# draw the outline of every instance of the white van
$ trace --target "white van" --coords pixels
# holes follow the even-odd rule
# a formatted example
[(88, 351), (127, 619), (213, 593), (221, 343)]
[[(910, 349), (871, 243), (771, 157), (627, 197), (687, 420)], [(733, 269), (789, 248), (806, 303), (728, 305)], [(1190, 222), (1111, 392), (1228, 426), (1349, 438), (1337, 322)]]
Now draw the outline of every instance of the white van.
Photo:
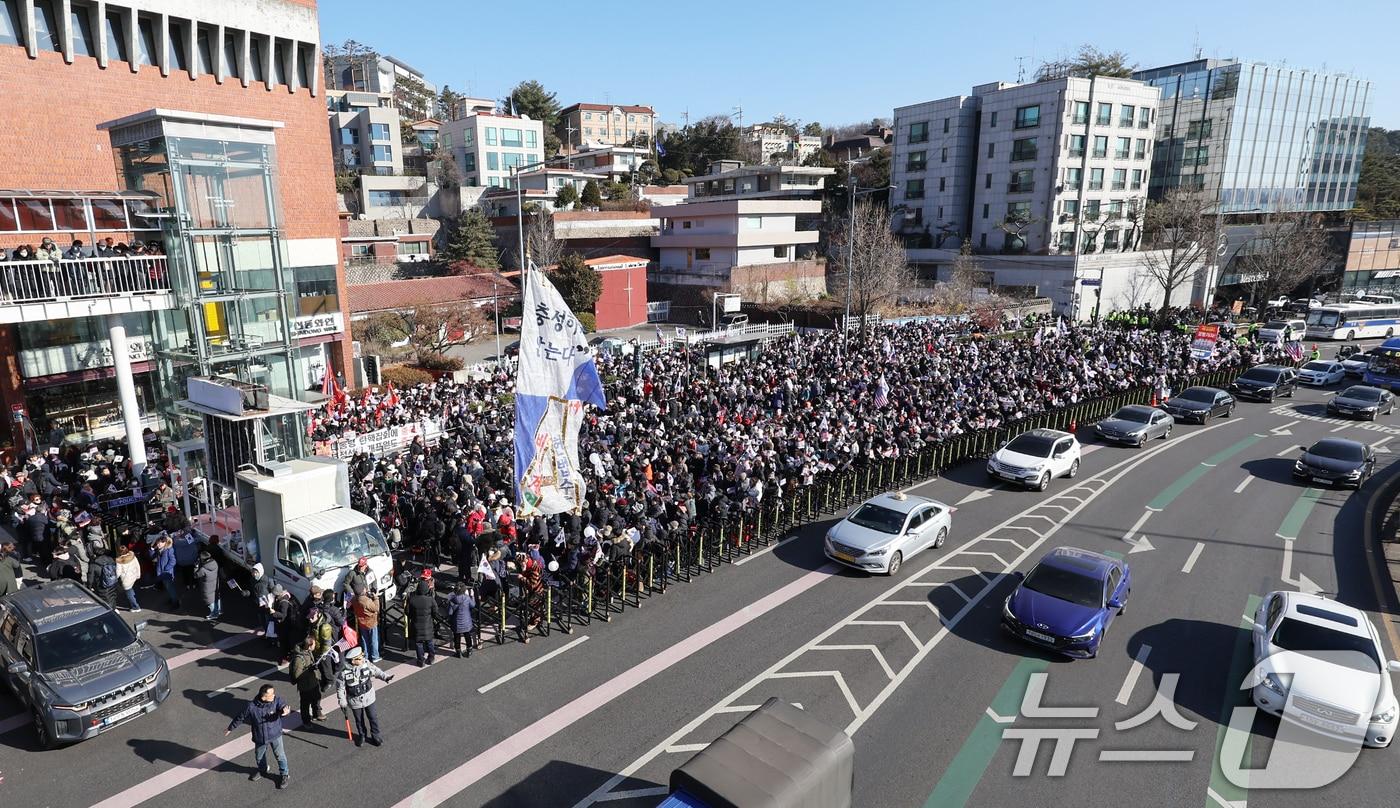
[(1305, 321), (1301, 319), (1281, 320), (1268, 320), (1258, 331), (1258, 339), (1262, 342), (1296, 341), (1304, 339), (1307, 327)]

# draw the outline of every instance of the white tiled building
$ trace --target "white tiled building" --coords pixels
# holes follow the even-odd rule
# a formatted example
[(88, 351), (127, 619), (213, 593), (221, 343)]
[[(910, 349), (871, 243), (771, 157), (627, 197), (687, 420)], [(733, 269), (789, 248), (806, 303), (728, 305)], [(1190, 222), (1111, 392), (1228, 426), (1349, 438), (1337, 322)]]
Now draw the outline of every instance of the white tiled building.
[(544, 161), (544, 143), (542, 122), (525, 117), (480, 111), (471, 115), (444, 123), (439, 135), (439, 148), (449, 149), (457, 163), (464, 186), (511, 187), (512, 171)]

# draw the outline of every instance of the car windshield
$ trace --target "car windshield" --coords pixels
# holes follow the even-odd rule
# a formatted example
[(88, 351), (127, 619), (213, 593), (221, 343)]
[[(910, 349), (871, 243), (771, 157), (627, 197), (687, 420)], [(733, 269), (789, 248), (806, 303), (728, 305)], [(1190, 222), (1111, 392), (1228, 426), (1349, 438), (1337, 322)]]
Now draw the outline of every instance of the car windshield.
[(1036, 592), (1082, 606), (1103, 607), (1102, 596), (1103, 586), (1100, 580), (1069, 570), (1049, 565), (1036, 566), (1021, 586)]
[(1260, 368), (1253, 368), (1242, 375), (1241, 379), (1258, 382), (1273, 382), (1277, 381), (1278, 375), (1278, 370)]
[(363, 556), (387, 555), (388, 551), (384, 538), (377, 525), (373, 523), (350, 528), (331, 535), (311, 540), (309, 547), (313, 569), (323, 571), (353, 565)]
[[(1310, 656), (1317, 652), (1339, 652), (1350, 651), (1364, 654), (1374, 664), (1370, 672), (1380, 671), (1380, 662), (1373, 644), (1368, 637), (1354, 635), (1285, 616), (1276, 630), (1272, 642), (1278, 647)], [(1340, 661), (1329, 657), (1329, 661)]]
[(1152, 410), (1138, 407), (1124, 407), (1115, 412), (1112, 419), (1145, 424), (1150, 422)]
[(1347, 461), (1360, 461), (1363, 456), (1361, 445), (1337, 441), (1320, 441), (1308, 449), (1307, 453), (1316, 457)]
[(1338, 397), (1352, 400), (1373, 402), (1379, 401), (1382, 391), (1376, 388), (1361, 386), (1353, 386), (1342, 392)]
[(890, 534), (898, 534), (903, 526), (906, 514), (881, 506), (867, 503), (848, 517), (848, 521), (859, 526)]
[(1283, 320), (1270, 320), (1265, 324), (1264, 328), (1272, 330), (1281, 330), (1288, 326), (1288, 322)]
[(1306, 322), (1308, 326), (1316, 326), (1324, 328), (1335, 328), (1339, 320), (1339, 315), (1337, 311), (1319, 310), (1312, 310), (1308, 315)]
[(1205, 388), (1189, 388), (1175, 397), (1177, 398), (1195, 402), (1212, 403), (1215, 398), (1215, 391)]
[(135, 635), (128, 625), (117, 613), (111, 611), (75, 624), (38, 635), (36, 644), (38, 669), (42, 672), (69, 668), (100, 656), (125, 648), (136, 641)]
[(1055, 439), (1051, 437), (1026, 433), (1015, 437), (1006, 447), (1007, 451), (1036, 457), (1048, 457), (1055, 443)]
[(1303, 366), (1304, 370), (1318, 371), (1319, 372), (1327, 373), (1332, 371), (1332, 362), (1314, 361), (1313, 362), (1309, 362)]

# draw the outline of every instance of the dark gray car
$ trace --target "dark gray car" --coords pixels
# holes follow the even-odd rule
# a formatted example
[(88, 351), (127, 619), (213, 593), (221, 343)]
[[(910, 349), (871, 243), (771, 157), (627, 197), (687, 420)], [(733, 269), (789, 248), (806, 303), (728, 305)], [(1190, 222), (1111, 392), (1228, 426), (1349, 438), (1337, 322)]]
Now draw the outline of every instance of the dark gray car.
[(1353, 487), (1359, 489), (1372, 474), (1375, 462), (1374, 450), (1369, 445), (1353, 440), (1337, 438), (1328, 438), (1319, 441), (1308, 447), (1296, 462), (1293, 471), (1294, 477), (1309, 480), (1316, 485)]
[(0, 676), (30, 713), (40, 745), (45, 748), (87, 739), (154, 709), (170, 695), (170, 676), (166, 661), (137, 634), (145, 625), (139, 622), (135, 631), (115, 612), (79, 583), (64, 579), (28, 586), (0, 600)]
[(1366, 385), (1353, 385), (1340, 392), (1328, 402), (1327, 411), (1329, 415), (1365, 418), (1374, 421), (1378, 415), (1392, 413), (1395, 407), (1394, 396), (1389, 392), (1380, 388)]
[(1183, 421), (1194, 421), (1203, 424), (1211, 417), (1217, 415), (1228, 418), (1235, 406), (1235, 398), (1227, 392), (1211, 387), (1198, 386), (1185, 389), (1162, 404), (1162, 408), (1176, 419)]
[(1108, 441), (1141, 447), (1147, 440), (1168, 437), (1172, 431), (1173, 419), (1170, 415), (1160, 409), (1143, 405), (1129, 405), (1123, 407), (1096, 425), (1095, 430), (1098, 435)]

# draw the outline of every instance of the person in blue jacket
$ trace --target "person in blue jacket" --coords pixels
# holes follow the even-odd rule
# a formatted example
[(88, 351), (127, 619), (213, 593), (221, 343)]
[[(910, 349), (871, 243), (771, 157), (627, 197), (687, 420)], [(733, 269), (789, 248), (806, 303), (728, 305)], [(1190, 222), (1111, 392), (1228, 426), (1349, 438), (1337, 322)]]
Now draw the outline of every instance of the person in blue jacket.
[(167, 594), (169, 606), (172, 610), (178, 610), (180, 606), (179, 592), (175, 581), (176, 567), (176, 557), (172, 541), (168, 536), (162, 535), (150, 552), (155, 562), (156, 574)]
[(465, 582), (457, 582), (454, 593), (448, 598), (448, 616), (453, 628), (453, 644), (456, 658), (463, 658), (463, 640), (466, 645), (466, 656), (469, 657), (473, 649), (473, 632), (474, 626), (472, 611), (476, 604)]
[(250, 777), (251, 782), (270, 775), (267, 766), (267, 755), (270, 749), (279, 765), (279, 774), (276, 785), (277, 789), (286, 789), (289, 777), (289, 770), (283, 742), (283, 718), (290, 713), (290, 706), (276, 694), (274, 685), (264, 684), (242, 712), (233, 719), (225, 732), (225, 737), (241, 724), (247, 723), (252, 731), (257, 769)]

